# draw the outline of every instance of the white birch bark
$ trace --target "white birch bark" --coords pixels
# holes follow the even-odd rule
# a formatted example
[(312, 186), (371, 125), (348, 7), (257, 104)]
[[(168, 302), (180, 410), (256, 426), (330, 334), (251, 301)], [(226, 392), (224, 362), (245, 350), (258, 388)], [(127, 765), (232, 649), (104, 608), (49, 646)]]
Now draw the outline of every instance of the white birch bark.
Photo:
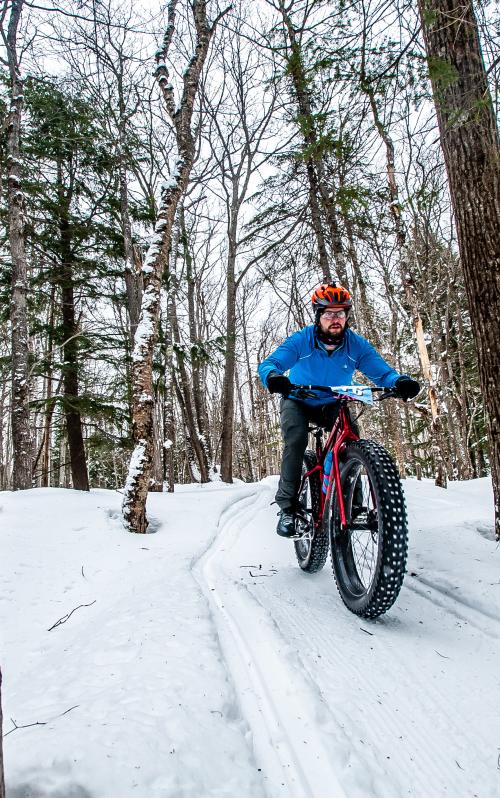
[(175, 102), (174, 89), (169, 79), (168, 61), (175, 29), (178, 0), (170, 0), (168, 7), (168, 23), (162, 45), (156, 55), (157, 65), (155, 76), (160, 86), (166, 107), (175, 131), (178, 153), (176, 168), (168, 184), (163, 187), (161, 202), (155, 233), (142, 268), (144, 285), (139, 322), (135, 335), (132, 372), (133, 388), (133, 428), (134, 448), (124, 491), (123, 508), (124, 525), (132, 532), (143, 533), (147, 531), (146, 503), (153, 455), (153, 404), (152, 363), (154, 347), (157, 339), (161, 288), (164, 269), (167, 265), (176, 208), (187, 187), (191, 170), (195, 159), (195, 142), (191, 125), (194, 105), (202, 72), (214, 30), (222, 14), (210, 25), (207, 18), (207, 3), (203, 0), (193, 0), (191, 7), (195, 28), (195, 49), (183, 76), (183, 90), (179, 106)]
[(7, 54), (10, 80), (10, 106), (8, 120), (7, 151), (8, 185), (8, 216), (9, 240), (12, 262), (12, 281), (10, 314), (11, 324), (12, 368), (12, 406), (11, 415), (13, 450), (13, 461), (12, 486), (14, 490), (31, 488), (32, 484), (33, 449), (30, 431), (29, 392), (29, 361), (27, 307), (27, 264), (25, 247), (24, 194), (22, 190), (22, 166), (20, 150), (21, 124), (23, 105), (23, 83), (21, 79), (17, 51), (17, 36), (24, 0), (12, 0), (10, 17), (6, 35), (2, 27), (2, 35)]

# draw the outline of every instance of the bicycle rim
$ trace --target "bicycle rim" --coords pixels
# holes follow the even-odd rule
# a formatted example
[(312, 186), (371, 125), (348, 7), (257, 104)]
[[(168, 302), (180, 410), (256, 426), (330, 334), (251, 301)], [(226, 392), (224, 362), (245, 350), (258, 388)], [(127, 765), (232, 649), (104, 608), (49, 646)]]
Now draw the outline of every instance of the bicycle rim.
[[(302, 536), (294, 542), (296, 556), (301, 569), (309, 573), (314, 573), (322, 569), (328, 556), (329, 540), (327, 531), (325, 527), (317, 528), (316, 523), (320, 506), (320, 497), (321, 485), (318, 471), (313, 471), (305, 481), (299, 499), (300, 506), (296, 518), (296, 530)], [(302, 475), (304, 475), (315, 467), (317, 461), (314, 452), (307, 450), (304, 456)]]
[[(311, 479), (307, 478), (299, 497), (299, 502), (302, 509), (296, 520), (296, 527), (297, 533), (301, 535), (301, 538), (294, 542), (297, 554), (300, 559), (305, 561), (309, 556), (314, 532), (313, 505), (313, 499), (310, 481)], [(303, 466), (303, 473), (307, 469)]]
[(375, 490), (365, 465), (359, 461), (353, 463), (343, 480), (343, 494), (347, 523), (347, 530), (340, 531), (340, 519), (337, 519), (338, 544), (343, 562), (346, 578), (353, 594), (361, 597), (370, 591), (376, 578), (379, 566), (381, 537), (379, 527)]

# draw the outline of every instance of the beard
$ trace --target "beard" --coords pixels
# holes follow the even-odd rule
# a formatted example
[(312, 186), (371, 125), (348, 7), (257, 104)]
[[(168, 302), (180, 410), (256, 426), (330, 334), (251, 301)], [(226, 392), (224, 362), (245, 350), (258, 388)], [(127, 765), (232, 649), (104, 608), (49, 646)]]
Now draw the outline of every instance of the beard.
[(345, 327), (335, 328), (331, 327), (325, 332), (320, 325), (317, 325), (318, 337), (321, 342), (327, 345), (335, 345), (341, 342), (344, 336), (345, 331)]

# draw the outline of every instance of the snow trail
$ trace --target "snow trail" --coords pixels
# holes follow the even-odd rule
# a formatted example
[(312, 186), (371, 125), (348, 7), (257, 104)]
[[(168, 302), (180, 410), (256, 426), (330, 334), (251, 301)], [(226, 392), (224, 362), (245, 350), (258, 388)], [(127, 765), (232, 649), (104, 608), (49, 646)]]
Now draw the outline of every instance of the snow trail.
[(226, 580), (216, 565), (221, 552), (233, 546), (235, 533), (251, 527), (253, 519), (252, 505), (258, 507), (269, 503), (270, 492), (267, 488), (254, 500), (240, 500), (222, 524), (216, 543), (200, 560), (194, 570), (211, 605), (221, 644), (233, 680), (239, 695), (244, 714), (252, 730), (255, 755), (264, 772), (269, 796), (285, 795), (296, 798), (348, 798), (338, 781), (322, 735), (319, 731), (318, 720), (322, 710), (320, 698), (294, 665), (286, 644), (273, 621), (246, 588), (235, 580)]
[[(5, 756), (8, 798), (84, 795), (88, 798), (233, 798), (447, 798), (496, 798), (500, 795), (498, 643), (500, 632), (500, 547), (493, 540), (491, 484), (486, 480), (450, 484), (446, 492), (427, 482), (405, 481), (411, 530), (408, 573), (396, 605), (378, 621), (365, 621), (347, 611), (338, 595), (329, 564), (313, 576), (299, 570), (291, 543), (275, 535), (276, 510), (269, 505), (277, 483), (274, 477), (255, 484), (178, 486), (175, 494), (150, 494), (149, 502), (156, 533), (147, 536), (125, 534), (119, 512), (120, 494), (46, 489), (0, 494), (1, 543), (0, 598), (0, 645), (4, 683)], [(46, 631), (78, 606), (66, 623)], [(14, 730), (15, 724), (44, 723)]]
[[(219, 535), (195, 569), (210, 604), (226, 661), (252, 735), (256, 759), (263, 770), (270, 794), (302, 798), (344, 795), (369, 798), (446, 796), (492, 798), (498, 794), (500, 777), (495, 780), (496, 759), (495, 736), (499, 723), (485, 685), (494, 684), (499, 615), (474, 593), (475, 579), (465, 590), (454, 585), (455, 575), (436, 572), (429, 575), (406, 576), (404, 588), (393, 610), (374, 623), (349, 614), (338, 596), (329, 564), (317, 575), (303, 574), (295, 563), (292, 545), (274, 536), (275, 513), (269, 507), (272, 483), (269, 479), (255, 500), (227, 511)], [(414, 545), (417, 541), (418, 530), (412, 529)], [(443, 548), (436, 550), (435, 559), (442, 557)]]

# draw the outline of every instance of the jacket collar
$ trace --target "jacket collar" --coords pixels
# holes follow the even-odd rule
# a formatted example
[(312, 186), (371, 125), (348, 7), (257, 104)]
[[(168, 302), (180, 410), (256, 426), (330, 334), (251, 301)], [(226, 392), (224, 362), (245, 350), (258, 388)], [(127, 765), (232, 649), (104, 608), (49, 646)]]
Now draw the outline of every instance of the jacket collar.
[(342, 340), (339, 345), (335, 346), (335, 348), (329, 351), (324, 344), (319, 340), (317, 333), (317, 328), (315, 324), (313, 327), (314, 347), (324, 352), (329, 355), (341, 350), (345, 345), (346, 337), (349, 331), (347, 328), (345, 331)]

